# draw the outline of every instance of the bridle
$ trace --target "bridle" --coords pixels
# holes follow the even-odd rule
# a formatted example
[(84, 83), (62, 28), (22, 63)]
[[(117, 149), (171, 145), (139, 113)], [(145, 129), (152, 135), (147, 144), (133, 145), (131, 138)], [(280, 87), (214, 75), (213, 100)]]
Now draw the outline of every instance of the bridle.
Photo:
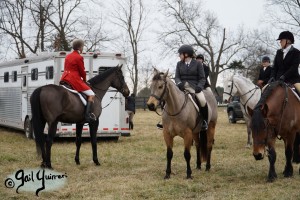
[[(246, 113), (247, 111), (246, 106), (249, 101), (254, 95), (257, 89), (259, 89), (258, 85), (257, 87), (256, 85), (254, 88), (245, 93), (239, 96), (242, 97), (248, 94), (253, 91), (254, 91), (250, 97), (246, 100), (245, 104), (244, 104), (241, 102), (240, 102), (243, 106)], [(232, 78), (231, 84), (231, 88), (229, 93), (225, 92), (222, 92), (230, 96), (231, 97), (233, 97), (232, 93), (233, 89), (233, 85), (234, 86), (237, 88), (236, 84), (234, 82)]]
[[(163, 111), (164, 111), (170, 116), (175, 116), (179, 115), (186, 105), (187, 103), (188, 97), (189, 96), (185, 95), (185, 100), (181, 108), (177, 113), (173, 114), (172, 114), (165, 109), (164, 106), (163, 99), (168, 89), (167, 88), (167, 82), (168, 81), (164, 80), (164, 88), (162, 94), (159, 96), (158, 96), (154, 94), (149, 95), (153, 97), (160, 102), (157, 104), (161, 106)], [(160, 117), (162, 115), (160, 114), (156, 111), (155, 111)]]

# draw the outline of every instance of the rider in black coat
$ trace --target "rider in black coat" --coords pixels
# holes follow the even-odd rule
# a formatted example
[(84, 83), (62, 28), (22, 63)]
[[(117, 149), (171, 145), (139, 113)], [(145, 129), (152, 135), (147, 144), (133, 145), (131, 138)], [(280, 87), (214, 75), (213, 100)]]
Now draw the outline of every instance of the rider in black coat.
[(264, 56), (262, 59), (262, 63), (258, 79), (257, 84), (260, 88), (263, 88), (268, 82), (271, 76), (272, 68), (270, 65), (270, 58), (268, 56)]
[(280, 40), (280, 44), (282, 48), (282, 49), (277, 50), (277, 52), (274, 60), (274, 64), (272, 72), (270, 81), (269, 82), (276, 80), (281, 80), (294, 85), (298, 92), (300, 92), (300, 76), (298, 70), (299, 65), (300, 61), (300, 51), (294, 47), (293, 46), (294, 41), (294, 37), (292, 33), (288, 31), (285, 31), (281, 32), (277, 40)]

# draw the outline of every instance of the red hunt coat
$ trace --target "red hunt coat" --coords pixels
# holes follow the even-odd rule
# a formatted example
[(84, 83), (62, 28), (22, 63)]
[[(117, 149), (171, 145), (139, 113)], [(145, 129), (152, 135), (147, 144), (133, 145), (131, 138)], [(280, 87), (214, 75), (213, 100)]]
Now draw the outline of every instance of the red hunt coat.
[(64, 81), (68, 83), (76, 90), (80, 92), (83, 91), (91, 89), (85, 82), (86, 82), (86, 75), (83, 58), (76, 50), (66, 56), (64, 66), (64, 73), (62, 74), (61, 81)]

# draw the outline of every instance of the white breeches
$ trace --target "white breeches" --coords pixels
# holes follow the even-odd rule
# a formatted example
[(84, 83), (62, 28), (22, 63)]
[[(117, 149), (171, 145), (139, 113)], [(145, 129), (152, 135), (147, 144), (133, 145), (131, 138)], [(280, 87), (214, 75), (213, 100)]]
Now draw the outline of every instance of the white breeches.
[[(195, 94), (198, 99), (200, 102), (201, 107), (204, 107), (206, 104), (206, 100), (204, 95), (203, 92), (199, 92), (201, 93), (197, 93)], [(195, 93), (195, 91), (188, 83), (187, 81), (184, 86), (185, 89), (191, 93)]]
[(88, 90), (82, 91), (82, 93), (86, 94), (88, 96), (95, 96), (95, 93), (90, 89)]

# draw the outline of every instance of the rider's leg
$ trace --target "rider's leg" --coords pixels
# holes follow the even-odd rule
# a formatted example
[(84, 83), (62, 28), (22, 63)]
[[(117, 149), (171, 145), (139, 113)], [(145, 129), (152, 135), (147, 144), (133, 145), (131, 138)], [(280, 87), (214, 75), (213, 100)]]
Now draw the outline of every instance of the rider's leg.
[(82, 92), (87, 95), (88, 95), (87, 103), (85, 113), (85, 121), (87, 122), (94, 121), (96, 120), (95, 115), (91, 112), (93, 103), (94, 103), (94, 99), (95, 95), (93, 91), (91, 90), (87, 90)]
[(203, 116), (202, 130), (207, 130), (208, 126), (208, 108), (206, 100), (203, 92), (199, 92), (201, 93), (196, 93), (196, 95), (199, 101), (201, 106), (200, 111), (202, 118)]
[(298, 93), (299, 95), (300, 93), (300, 83), (295, 83), (294, 85)]

